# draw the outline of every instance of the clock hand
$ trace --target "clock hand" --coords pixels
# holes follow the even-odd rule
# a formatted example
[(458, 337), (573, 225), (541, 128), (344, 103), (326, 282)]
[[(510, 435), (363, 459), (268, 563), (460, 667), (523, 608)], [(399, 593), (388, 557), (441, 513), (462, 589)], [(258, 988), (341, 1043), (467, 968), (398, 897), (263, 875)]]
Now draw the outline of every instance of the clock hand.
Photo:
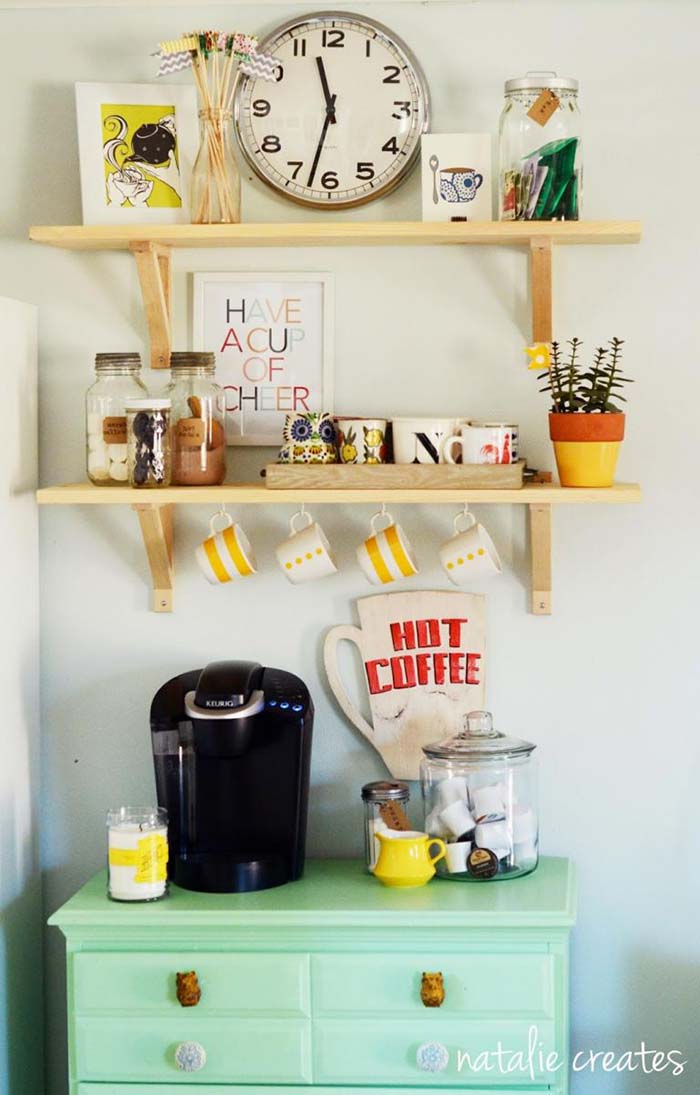
[(324, 96), (326, 103), (326, 111), (329, 116), (332, 123), (336, 124), (335, 103), (336, 96), (331, 96), (323, 61), (321, 57), (317, 57), (316, 60)]
[(335, 96), (331, 96), (329, 107), (327, 109), (321, 134), (312, 164), (307, 184), (310, 189), (313, 182), (320, 158), (327, 131), (332, 119), (331, 111), (334, 111), (335, 101)]

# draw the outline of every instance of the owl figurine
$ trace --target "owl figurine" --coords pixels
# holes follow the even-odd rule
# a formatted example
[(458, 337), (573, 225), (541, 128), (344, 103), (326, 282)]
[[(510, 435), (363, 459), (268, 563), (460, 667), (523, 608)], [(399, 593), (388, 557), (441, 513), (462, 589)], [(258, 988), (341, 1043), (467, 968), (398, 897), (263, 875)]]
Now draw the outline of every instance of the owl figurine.
[(440, 1007), (445, 999), (445, 992), (443, 980), (443, 976), (441, 972), (423, 972), (421, 984), (421, 999), (425, 1007)]
[(327, 412), (308, 412), (287, 415), (283, 433), (283, 445), (278, 459), (279, 463), (336, 463), (338, 458), (336, 429), (332, 416)]

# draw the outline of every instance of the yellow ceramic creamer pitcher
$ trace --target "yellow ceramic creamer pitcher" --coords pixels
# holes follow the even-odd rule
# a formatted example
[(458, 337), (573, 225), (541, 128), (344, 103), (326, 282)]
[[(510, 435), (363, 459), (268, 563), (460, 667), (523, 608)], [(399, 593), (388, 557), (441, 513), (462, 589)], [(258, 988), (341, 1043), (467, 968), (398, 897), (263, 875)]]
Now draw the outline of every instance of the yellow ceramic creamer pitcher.
[[(432, 837), (423, 832), (412, 831), (379, 832), (375, 834), (380, 843), (380, 853), (374, 871), (375, 876), (386, 886), (407, 888), (421, 886), (427, 883), (435, 874), (435, 863), (446, 856), (446, 845), (441, 839)], [(438, 855), (430, 856), (430, 848), (436, 844), (439, 848)]]

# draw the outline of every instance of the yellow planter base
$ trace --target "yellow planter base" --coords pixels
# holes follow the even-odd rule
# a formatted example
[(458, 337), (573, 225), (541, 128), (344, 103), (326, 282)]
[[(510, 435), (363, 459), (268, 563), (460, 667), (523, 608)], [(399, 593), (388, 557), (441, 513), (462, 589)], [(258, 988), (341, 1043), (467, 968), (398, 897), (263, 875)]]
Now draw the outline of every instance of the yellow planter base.
[(565, 487), (612, 487), (621, 442), (577, 441), (553, 441), (560, 483)]

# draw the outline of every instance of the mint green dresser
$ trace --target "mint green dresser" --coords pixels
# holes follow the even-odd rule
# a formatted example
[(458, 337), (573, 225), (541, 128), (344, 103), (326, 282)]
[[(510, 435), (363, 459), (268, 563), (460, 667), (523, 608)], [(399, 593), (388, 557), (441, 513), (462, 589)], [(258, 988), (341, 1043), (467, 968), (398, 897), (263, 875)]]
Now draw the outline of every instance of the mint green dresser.
[[(107, 901), (105, 874), (96, 876), (50, 919), (67, 937), (71, 1095), (176, 1095), (188, 1084), (200, 1095), (230, 1095), (236, 1085), (254, 1085), (250, 1095), (297, 1095), (312, 1085), (315, 1095), (361, 1095), (367, 1087), (379, 1095), (410, 1086), (419, 1095), (436, 1088), (455, 1089), (477, 1095), (526, 1091), (533, 1095), (566, 1095), (568, 1065), (548, 1070), (546, 1054), (568, 1055), (568, 937), (575, 918), (574, 871), (566, 859), (544, 858), (535, 874), (509, 882), (475, 885), (436, 880), (424, 888), (406, 891), (382, 888), (357, 861), (311, 861), (301, 882), (248, 895), (201, 895), (173, 888), (167, 900), (151, 904), (124, 905)], [(196, 1006), (181, 1006), (176, 993), (176, 972), (194, 971), (202, 994)], [(425, 1007), (421, 997), (422, 972), (442, 972), (445, 995), (441, 1006)]]

